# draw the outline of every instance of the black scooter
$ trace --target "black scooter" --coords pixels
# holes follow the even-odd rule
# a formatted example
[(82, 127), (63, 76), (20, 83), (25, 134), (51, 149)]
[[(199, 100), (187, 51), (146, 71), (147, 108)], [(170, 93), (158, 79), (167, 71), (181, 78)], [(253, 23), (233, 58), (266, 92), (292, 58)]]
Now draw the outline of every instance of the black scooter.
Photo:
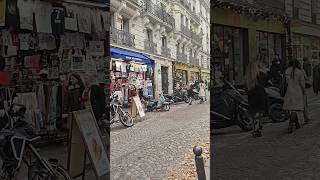
[(167, 102), (178, 103), (183, 102), (188, 103), (189, 101), (188, 95), (186, 90), (178, 90), (180, 91), (175, 91), (171, 96), (169, 95), (165, 95), (165, 98)]
[(241, 129), (245, 131), (249, 131), (253, 129), (253, 124), (254, 120), (251, 114), (250, 115), (248, 104), (245, 98), (239, 90), (235, 88), (232, 84), (225, 80), (224, 86), (219, 89), (215, 89), (213, 93), (213, 100), (211, 105), (212, 109), (211, 113), (211, 126), (214, 129), (219, 129), (229, 127), (234, 125), (238, 125)]

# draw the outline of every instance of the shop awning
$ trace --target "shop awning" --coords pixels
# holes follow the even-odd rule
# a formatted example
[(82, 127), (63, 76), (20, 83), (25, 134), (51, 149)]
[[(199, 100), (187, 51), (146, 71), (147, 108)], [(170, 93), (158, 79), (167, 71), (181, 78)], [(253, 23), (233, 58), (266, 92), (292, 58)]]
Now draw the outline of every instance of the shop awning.
[(146, 64), (150, 67), (154, 67), (154, 60), (153, 60), (147, 56), (140, 53), (130, 51), (118, 48), (113, 47), (112, 46), (110, 50), (111, 53), (111, 57), (117, 59), (121, 59), (125, 61), (133, 61)]

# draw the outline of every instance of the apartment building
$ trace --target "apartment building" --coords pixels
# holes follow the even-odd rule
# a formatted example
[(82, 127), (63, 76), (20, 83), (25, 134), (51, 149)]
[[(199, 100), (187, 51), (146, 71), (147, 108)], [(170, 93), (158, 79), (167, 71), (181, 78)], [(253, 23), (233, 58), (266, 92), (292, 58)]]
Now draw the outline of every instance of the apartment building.
[(120, 58), (120, 61), (126, 61), (123, 59), (137, 60), (138, 56), (141, 57), (138, 61), (143, 64), (144, 59), (151, 62), (152, 65), (146, 65), (151, 73), (144, 73), (149, 75), (142, 78), (147, 84), (152, 85), (156, 98), (160, 91), (168, 94), (172, 94), (175, 82), (181, 82), (185, 85), (190, 81), (202, 78), (209, 78), (209, 56), (210, 48), (209, 44), (210, 34), (210, 29), (209, 25), (210, 19), (209, 12), (210, 4), (209, 0), (178, 0), (174, 1), (162, 0), (112, 0), (110, 9), (111, 17), (111, 28), (110, 33), (111, 41), (111, 57), (112, 61), (118, 61), (121, 56), (117, 56), (120, 51), (126, 54), (125, 57), (134, 56), (134, 58)]
[(315, 63), (319, 60), (320, 46), (320, 0), (286, 0), (286, 12), (292, 19), (291, 27), (292, 31), (292, 36), (293, 42), (292, 40), (293, 50), (293, 56), (299, 60), (303, 61), (303, 58), (307, 58)]

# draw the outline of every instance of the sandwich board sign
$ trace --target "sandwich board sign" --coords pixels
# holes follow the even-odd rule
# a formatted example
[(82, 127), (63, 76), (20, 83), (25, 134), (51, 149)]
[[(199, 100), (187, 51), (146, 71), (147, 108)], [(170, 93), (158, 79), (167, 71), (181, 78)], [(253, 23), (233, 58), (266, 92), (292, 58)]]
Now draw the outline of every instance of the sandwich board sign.
[(109, 161), (104, 143), (95, 118), (93, 113), (91, 109), (86, 109), (82, 110), (73, 112), (73, 116), (81, 134), (83, 142), (84, 142), (89, 158), (91, 162), (97, 178), (98, 179), (108, 174), (110, 168)]
[(133, 96), (134, 103), (137, 109), (140, 116), (140, 117), (144, 117), (145, 115), (145, 113), (140, 100), (139, 96), (135, 96), (134, 98)]

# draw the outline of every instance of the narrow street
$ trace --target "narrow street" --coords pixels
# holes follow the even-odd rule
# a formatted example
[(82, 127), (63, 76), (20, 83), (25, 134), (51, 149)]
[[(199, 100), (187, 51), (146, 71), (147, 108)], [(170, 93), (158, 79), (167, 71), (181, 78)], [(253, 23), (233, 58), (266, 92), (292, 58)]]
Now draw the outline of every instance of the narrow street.
[(308, 124), (304, 125), (300, 130), (296, 131), (292, 134), (287, 134), (288, 121), (277, 124), (264, 124), (261, 138), (252, 138), (251, 134), (247, 132), (242, 132), (237, 126), (215, 131), (212, 141), (211, 148), (213, 153), (211, 174), (215, 180), (246, 180), (250, 179), (269, 180), (297, 180), (320, 179), (320, 135), (319, 131), (320, 127), (320, 110), (320, 96), (317, 97), (310, 92), (309, 101), (310, 113), (312, 121)]
[(132, 179), (137, 180), (146, 180), (144, 179), (161, 180), (166, 179), (169, 173), (179, 168), (179, 164), (183, 161), (184, 156), (189, 149), (192, 148), (192, 142), (197, 139), (209, 139), (209, 118), (210, 120), (209, 110), (210, 106), (208, 100), (203, 104), (194, 103), (191, 107), (186, 103), (172, 106), (170, 112), (156, 112), (148, 113), (146, 119), (130, 128), (124, 129), (121, 127), (114, 127), (111, 133), (111, 179), (116, 180), (128, 180)]

